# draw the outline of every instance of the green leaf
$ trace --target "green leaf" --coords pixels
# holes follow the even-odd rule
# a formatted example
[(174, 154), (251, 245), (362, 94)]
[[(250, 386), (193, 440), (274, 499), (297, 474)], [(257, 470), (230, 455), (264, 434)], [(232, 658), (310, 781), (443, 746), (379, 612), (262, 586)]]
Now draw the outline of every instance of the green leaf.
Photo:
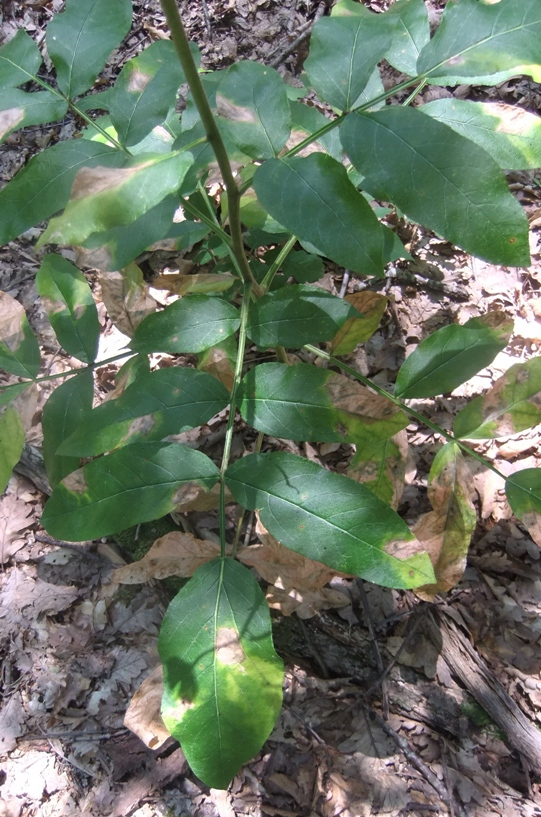
[[(297, 101), (289, 101), (292, 124), (292, 128), (288, 145), (297, 144), (320, 129), (328, 124), (330, 120), (316, 108)], [(326, 152), (338, 161), (343, 161), (343, 150), (336, 127), (328, 133), (321, 136), (311, 146)]]
[(42, 417), (44, 463), (51, 486), (55, 485), (79, 466), (79, 457), (65, 456), (58, 453), (59, 446), (79, 425), (92, 408), (93, 394), (93, 374), (91, 370), (85, 370), (70, 378), (52, 392), (44, 406)]
[(408, 417), (389, 400), (378, 396), (362, 385), (337, 373), (306, 364), (297, 364), (290, 366), (280, 363), (259, 364), (247, 373), (242, 381), (239, 396), (239, 408), (244, 419), (257, 430), (269, 435), (288, 439), (323, 442), (356, 442), (364, 439), (368, 430), (374, 438), (384, 439), (392, 436), (409, 423)]
[(179, 740), (192, 771), (210, 787), (225, 789), (239, 769), (259, 751), (271, 732), (281, 709), (282, 695), (283, 664), (273, 648), (270, 614), (263, 593), (248, 569), (232, 559), (214, 560), (200, 567), (171, 603), (163, 620), (159, 640), (159, 651), (164, 670), (163, 720), (172, 735)]
[(338, 474), (327, 471), (315, 463), (288, 453), (251, 454), (235, 462), (226, 472), (226, 483), (237, 501), (247, 509), (260, 511), (261, 522), (275, 538), (291, 549), (340, 571), (357, 575), (383, 586), (409, 588), (433, 581), (433, 571), (427, 554), (421, 552), (405, 522), (365, 486)]
[(253, 159), (263, 159), (277, 156), (280, 151), (285, 146), (291, 132), (291, 114), (284, 81), (273, 68), (251, 61), (241, 61), (231, 65), (220, 84), (216, 96), (217, 111), (220, 116), (220, 126), (236, 146)]
[(350, 181), (344, 167), (330, 156), (320, 153), (314, 153), (306, 157), (296, 157), (286, 160), (273, 159), (266, 162), (257, 169), (254, 178), (254, 187), (259, 200), (272, 217), (299, 238), (314, 245), (320, 253), (341, 265), (361, 274), (381, 276), (383, 272), (383, 238), (379, 223), (370, 206)]
[(116, 0), (112, 3), (108, 0), (67, 0), (64, 11), (54, 16), (47, 28), (46, 41), (48, 53), (56, 69), (58, 86), (62, 93), (70, 99), (80, 95), (90, 88), (105, 65), (108, 57), (130, 30), (132, 19), (132, 8), (130, 0)]
[(324, 275), (324, 264), (320, 257), (301, 250), (290, 252), (284, 261), (281, 268), (284, 275), (288, 277), (294, 277), (299, 284), (318, 281)]
[(401, 398), (412, 398), (429, 397), (450, 392), (491, 363), (499, 352), (507, 345), (513, 330), (513, 323), (501, 312), (490, 312), (479, 318), (472, 318), (463, 325), (452, 325), (441, 328), (425, 339), (406, 360), (399, 371), (396, 382), (395, 395)]
[(507, 478), (505, 485), (507, 499), (513, 512), (523, 523), (536, 543), (541, 547), (541, 469), (533, 468), (518, 471)]
[(411, 76), (417, 76), (417, 63), (420, 52), (430, 39), (430, 29), (427, 9), (423, 0), (398, 0), (388, 10), (385, 15), (393, 26), (392, 42), (390, 48), (385, 57), (390, 64), (399, 71)]
[(422, 106), (422, 112), (445, 124), (486, 150), (501, 168), (507, 170), (533, 169), (541, 167), (541, 118), (519, 107), (497, 102), (485, 103), (451, 99), (439, 99)]
[(41, 360), (39, 346), (26, 317), (25, 311), (21, 304), (9, 295), (0, 290), (0, 368), (17, 376), (35, 378), (40, 368)]
[(0, 495), (4, 492), (8, 484), (13, 469), (19, 460), (24, 446), (25, 434), (22, 422), (18, 411), (13, 407), (9, 407), (0, 414)]
[(29, 228), (46, 219), (65, 206), (68, 201), (72, 184), (76, 174), (82, 167), (105, 166), (117, 166), (126, 160), (121, 152), (99, 143), (80, 139), (59, 143), (31, 158), (27, 164), (0, 192), (0, 244), (6, 244)]
[(27, 382), (13, 384), (9, 386), (0, 388), (0, 408), (7, 405), (17, 398), (21, 393), (32, 385), (33, 381), (25, 381)]
[(539, 0), (501, 0), (495, 3), (472, 0), (461, 0), (446, 5), (441, 23), (434, 37), (422, 50), (417, 65), (417, 73), (428, 76), (431, 84), (455, 85), (461, 83), (495, 85), (513, 76), (525, 74), (529, 75), (537, 82), (541, 82), (541, 5)]
[(183, 151), (167, 154), (150, 154), (133, 158), (122, 168), (85, 167), (76, 174), (70, 199), (62, 215), (51, 220), (48, 227), (39, 240), (37, 246), (42, 246), (47, 243), (79, 244), (85, 241), (91, 234), (130, 224), (157, 205), (168, 195), (176, 192), (193, 161), (192, 155)]
[(19, 29), (11, 40), (0, 47), (0, 86), (4, 88), (11, 87), (16, 87), (35, 79), (42, 62), (42, 58), (38, 46), (26, 31)]
[(510, 192), (503, 173), (487, 152), (443, 124), (410, 107), (393, 106), (371, 114), (350, 114), (339, 129), (345, 150), (357, 169), (364, 174), (363, 186), (377, 199), (393, 202), (409, 217), (465, 250), (491, 263), (520, 266), (529, 265), (528, 223), (522, 208)]
[(173, 43), (168, 40), (158, 40), (125, 64), (115, 84), (111, 98), (111, 118), (121, 142), (127, 146), (135, 145), (150, 133), (155, 126), (161, 125), (166, 118), (170, 108), (175, 105), (177, 92), (180, 86), (185, 80)]
[(10, 134), (19, 129), (27, 126), (47, 123), (60, 120), (65, 116), (68, 106), (67, 102), (53, 93), (48, 91), (29, 93), (13, 88), (5, 88), (0, 91), (0, 143), (4, 141)]
[(86, 363), (94, 362), (98, 349), (100, 326), (97, 311), (91, 290), (85, 277), (75, 266), (62, 256), (55, 254), (45, 256), (36, 277), (36, 286), (59, 343), (69, 354)]
[(331, 342), (331, 353), (335, 356), (351, 354), (359, 343), (364, 343), (372, 336), (379, 326), (388, 302), (388, 298), (381, 294), (366, 290), (346, 296), (346, 300), (358, 310), (360, 316), (348, 318)]
[(355, 107), (361, 94), (379, 61), (383, 58), (391, 45), (392, 31), (387, 16), (370, 11), (360, 4), (346, 3), (341, 2), (334, 6), (331, 17), (321, 17), (313, 27), (310, 42), (310, 53), (304, 64), (310, 83), (320, 98), (341, 111), (346, 111)]
[(368, 427), (364, 440), (356, 442), (356, 450), (347, 472), (347, 476), (363, 484), (385, 503), (397, 510), (404, 488), (407, 463), (408, 445), (406, 432), (402, 431), (393, 437), (385, 440), (373, 438)]
[(481, 439), (491, 439), (508, 436), (535, 426), (541, 423), (541, 358), (537, 357), (511, 366), (503, 376), (499, 378), (485, 395), (476, 398), (467, 404), (457, 415), (454, 422), (454, 433), (458, 438)]
[(209, 374), (186, 368), (171, 367), (157, 370), (139, 377), (123, 393), (119, 398), (107, 401), (93, 410), (84, 420), (77, 429), (61, 446), (60, 453), (88, 457), (97, 455), (117, 447), (138, 442), (163, 439), (169, 435), (183, 432), (206, 422), (229, 403), (229, 393), (221, 383)]
[(173, 303), (161, 312), (148, 316), (137, 328), (129, 345), (134, 351), (148, 353), (160, 351), (171, 354), (184, 353), (198, 353), (219, 343), (236, 332), (240, 324), (239, 312), (235, 307), (220, 298), (204, 295), (189, 295)]
[(347, 302), (319, 288), (306, 285), (291, 285), (281, 289), (267, 293), (251, 305), (247, 330), (248, 335), (255, 344), (264, 348), (280, 345), (290, 348), (296, 348), (308, 343), (324, 342), (331, 339), (347, 319), (358, 315), (357, 311)]
[(80, 541), (108, 536), (140, 523), (157, 519), (171, 512), (189, 494), (201, 489), (208, 491), (219, 479), (219, 471), (212, 461), (202, 453), (178, 443), (145, 442), (123, 447), (106, 456), (94, 460), (66, 477), (54, 488), (52, 496), (46, 504), (41, 523), (52, 536), (70, 541)]

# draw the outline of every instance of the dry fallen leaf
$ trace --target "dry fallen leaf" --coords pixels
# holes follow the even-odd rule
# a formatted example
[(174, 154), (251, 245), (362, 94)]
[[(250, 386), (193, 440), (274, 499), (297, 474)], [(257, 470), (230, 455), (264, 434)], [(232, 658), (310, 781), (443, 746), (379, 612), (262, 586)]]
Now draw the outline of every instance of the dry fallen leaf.
[(16, 493), (8, 493), (0, 498), (0, 564), (3, 564), (4, 560), (18, 551), (24, 546), (25, 541), (17, 537), (18, 533), (31, 525), (35, 521), (31, 515), (33, 512), (33, 507), (17, 498)]
[(161, 702), (163, 694), (163, 673), (162, 666), (158, 665), (137, 689), (130, 702), (124, 718), (124, 725), (140, 738), (148, 748), (155, 750), (160, 748), (168, 739), (170, 735), (163, 722), (161, 715)]
[(220, 555), (220, 548), (218, 544), (207, 540), (196, 539), (192, 534), (173, 531), (155, 541), (145, 556), (139, 561), (126, 565), (115, 570), (112, 575), (113, 581), (122, 584), (142, 584), (151, 579), (162, 579), (171, 576), (190, 577), (202, 565)]

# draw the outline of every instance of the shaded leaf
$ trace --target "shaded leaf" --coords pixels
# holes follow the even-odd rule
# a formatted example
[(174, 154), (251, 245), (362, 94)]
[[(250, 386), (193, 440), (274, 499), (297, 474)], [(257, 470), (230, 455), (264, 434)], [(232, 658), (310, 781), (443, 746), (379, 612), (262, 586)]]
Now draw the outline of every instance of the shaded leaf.
[(430, 29), (427, 9), (423, 0), (397, 0), (388, 10), (385, 15), (393, 25), (391, 46), (385, 56), (386, 60), (399, 71), (411, 76), (417, 76), (417, 63), (420, 52), (430, 39)]
[(138, 326), (130, 344), (133, 350), (146, 353), (162, 351), (170, 354), (183, 353), (198, 353), (224, 340), (236, 332), (240, 324), (239, 311), (227, 302), (215, 297), (204, 295), (189, 295), (173, 303), (161, 312), (149, 316)]
[(34, 79), (42, 63), (42, 58), (38, 46), (26, 31), (21, 29), (16, 32), (15, 36), (0, 48), (0, 85), (5, 88), (10, 87), (17, 87)]
[(340, 374), (308, 364), (297, 364), (290, 366), (280, 363), (266, 363), (254, 367), (244, 376), (239, 393), (239, 408), (244, 419), (256, 429), (270, 435), (288, 439), (323, 442), (355, 442), (359, 439), (365, 440), (367, 430), (373, 438), (385, 439), (392, 436), (409, 423), (408, 417), (391, 401), (377, 395), (364, 386)]
[(503, 376), (499, 378), (485, 395), (476, 398), (467, 404), (457, 415), (454, 422), (454, 433), (459, 438), (482, 439), (490, 439), (507, 436), (532, 427), (541, 423), (541, 357), (536, 357), (524, 362), (512, 365)]
[(56, 452), (62, 442), (72, 434), (92, 408), (93, 396), (93, 374), (91, 370), (85, 370), (67, 380), (53, 391), (44, 406), (42, 416), (43, 442), (43, 458), (50, 484), (54, 487), (57, 483), (79, 466), (79, 456), (66, 456)]
[(163, 579), (171, 576), (190, 577), (204, 564), (220, 556), (220, 545), (214, 542), (195, 538), (193, 534), (180, 531), (172, 531), (156, 540), (143, 558), (135, 562), (116, 569), (111, 576), (113, 582), (124, 584), (144, 584), (152, 579)]
[(364, 343), (372, 336), (379, 326), (387, 305), (388, 298), (381, 294), (367, 290), (346, 296), (346, 300), (353, 305), (361, 316), (348, 318), (332, 340), (330, 344), (330, 350), (332, 354), (337, 356), (351, 354), (359, 343)]
[(39, 371), (41, 360), (39, 346), (26, 317), (25, 311), (21, 304), (5, 292), (0, 290), (0, 368), (17, 376), (34, 378)]
[(132, 19), (132, 8), (130, 0), (115, 0), (114, 4), (106, 0), (85, 0), (84, 4), (77, 0), (67, 0), (64, 12), (55, 15), (47, 27), (46, 41), (48, 53), (56, 69), (58, 87), (70, 99), (83, 93), (90, 88), (105, 65), (110, 54), (129, 31)]
[(141, 269), (134, 263), (130, 263), (127, 267), (115, 272), (101, 272), (100, 277), (100, 283), (102, 298), (109, 316), (114, 324), (121, 332), (129, 337), (133, 336), (138, 326), (149, 316), (155, 314), (157, 303), (150, 294)]
[(0, 90), (0, 144), (13, 132), (24, 127), (58, 121), (64, 117), (67, 111), (68, 103), (54, 93), (47, 91), (28, 93), (12, 88)]
[(263, 159), (277, 156), (288, 140), (291, 129), (291, 114), (285, 85), (283, 80), (275, 69), (250, 61), (240, 61), (231, 66), (220, 83), (216, 96), (217, 111), (220, 116), (220, 126), (236, 146), (253, 159)]
[(111, 395), (113, 398), (121, 395), (125, 390), (129, 386), (139, 377), (150, 373), (150, 364), (147, 355), (134, 355), (124, 362), (118, 371), (115, 376), (115, 387), (114, 391)]
[(20, 415), (14, 407), (8, 406), (0, 415), (0, 495), (4, 492), (8, 484), (14, 466), (18, 463), (23, 449), (25, 438), (25, 434)]
[(230, 393), (234, 383), (234, 374), (237, 355), (237, 344), (234, 336), (231, 336), (223, 342), (211, 347), (200, 354), (197, 366), (200, 370), (206, 372), (221, 381)]
[(333, 6), (331, 17), (321, 17), (312, 28), (309, 56), (304, 64), (310, 83), (320, 98), (341, 111), (347, 111), (359, 104), (358, 100), (378, 62), (383, 58), (391, 45), (392, 33), (390, 22), (386, 15), (374, 13), (360, 4), (346, 1)]
[(344, 167), (330, 156), (322, 153), (314, 153), (305, 157), (295, 157), (285, 160), (272, 159), (258, 167), (254, 176), (254, 187), (259, 201), (274, 219), (303, 241), (310, 242), (321, 254), (358, 273), (379, 276), (383, 275), (383, 236), (377, 219), (368, 203), (350, 181)]
[(229, 394), (223, 385), (209, 374), (181, 367), (169, 367), (141, 375), (116, 399), (106, 401), (91, 412), (61, 447), (61, 453), (87, 457), (95, 456), (120, 446), (146, 441), (163, 439), (169, 435), (181, 433), (204, 423), (228, 405)]
[(453, 99), (439, 99), (422, 106), (422, 112), (447, 125), (458, 133), (474, 142), (487, 151), (501, 168), (506, 170), (533, 169), (541, 166), (541, 118), (519, 107), (498, 102), (484, 103)]
[(149, 154), (143, 157), (133, 157), (123, 168), (86, 167), (78, 171), (73, 183), (70, 199), (62, 215), (51, 220), (48, 227), (38, 241), (38, 247), (48, 243), (78, 244), (83, 242), (93, 233), (129, 224), (154, 207), (168, 195), (177, 191), (193, 160), (192, 155), (183, 151), (166, 154)]
[(444, 394), (451, 391), (490, 364), (496, 356), (508, 343), (513, 330), (513, 324), (502, 311), (494, 311), (477, 318), (472, 318), (463, 325), (452, 325), (441, 328), (424, 340), (407, 359), (400, 369), (396, 380), (395, 395), (401, 398), (426, 397)]
[(523, 74), (530, 75), (537, 82), (541, 81), (541, 6), (537, 0), (524, 0), (518, 3), (513, 0), (502, 0), (496, 3), (473, 0), (462, 0), (446, 5), (441, 23), (435, 35), (422, 51), (417, 64), (417, 73), (430, 77), (431, 84), (455, 85), (461, 83), (495, 85), (510, 77)]
[(291, 285), (264, 295), (251, 305), (247, 331), (248, 335), (253, 342), (262, 347), (270, 347), (280, 345), (291, 348), (297, 348), (307, 343), (329, 341), (347, 319), (356, 315), (356, 310), (348, 303), (319, 288), (306, 285)]
[[(329, 119), (316, 108), (297, 101), (289, 101), (292, 125), (291, 132), (286, 146), (288, 150), (292, 148), (309, 136), (328, 124)], [(338, 161), (343, 161), (343, 150), (337, 130), (333, 129), (328, 133), (321, 136), (314, 142), (297, 155), (303, 156), (316, 151), (325, 151)]]
[(354, 574), (384, 586), (407, 588), (433, 581), (433, 571), (427, 554), (420, 551), (419, 545), (402, 519), (366, 487), (341, 475), (329, 472), (314, 463), (294, 455), (283, 453), (249, 454), (230, 466), (226, 473), (226, 483), (238, 502), (248, 509), (260, 511), (261, 521), (273, 536), (289, 548), (342, 572)]
[(349, 114), (340, 129), (343, 145), (354, 166), (364, 175), (363, 186), (377, 199), (394, 203), (408, 216), (466, 251), (495, 264), (525, 266), (529, 264), (528, 225), (523, 209), (510, 192), (504, 175), (496, 163), (487, 152), (442, 123), (411, 107), (392, 106), (380, 111), (368, 114)]
[(413, 528), (413, 532), (428, 551), (434, 567), (436, 582), (416, 589), (416, 593), (424, 599), (432, 601), (437, 593), (449, 591), (458, 583), (466, 567), (467, 554), (477, 519), (472, 500), (471, 475), (458, 446), (453, 443), (447, 443), (437, 453), (431, 468), (428, 480), (428, 496), (434, 510), (422, 516)]
[(167, 610), (160, 632), (159, 650), (164, 669), (163, 719), (171, 734), (179, 741), (194, 773), (212, 788), (226, 788), (241, 766), (257, 753), (272, 730), (281, 709), (283, 666), (273, 647), (270, 616), (263, 594), (249, 570), (232, 559), (217, 559), (203, 566), (179, 592)]
[(526, 527), (535, 542), (541, 547), (541, 469), (534, 468), (519, 470), (507, 478), (505, 485), (506, 495), (510, 506), (514, 514)]
[(403, 430), (388, 439), (373, 439), (368, 428), (364, 440), (357, 442), (356, 451), (347, 470), (347, 476), (365, 485), (378, 497), (397, 511), (404, 488), (407, 463), (408, 444), (406, 432)]
[(86, 363), (94, 362), (98, 349), (100, 326), (97, 311), (89, 285), (84, 275), (64, 257), (56, 254), (48, 254), (44, 258), (36, 276), (37, 289), (59, 343), (69, 354)]
[(70, 541), (82, 541), (112, 534), (137, 524), (159, 518), (172, 511), (187, 493), (200, 488), (208, 490), (218, 481), (219, 473), (213, 462), (203, 454), (178, 443), (164, 443), (146, 442), (123, 447), (105, 457), (94, 460), (65, 478), (55, 488), (45, 507), (41, 523), (52, 536)]
[(0, 390), (0, 408), (9, 404), (13, 401), (24, 391), (33, 385), (33, 381), (25, 381), (27, 382), (18, 383), (5, 387), (3, 386)]

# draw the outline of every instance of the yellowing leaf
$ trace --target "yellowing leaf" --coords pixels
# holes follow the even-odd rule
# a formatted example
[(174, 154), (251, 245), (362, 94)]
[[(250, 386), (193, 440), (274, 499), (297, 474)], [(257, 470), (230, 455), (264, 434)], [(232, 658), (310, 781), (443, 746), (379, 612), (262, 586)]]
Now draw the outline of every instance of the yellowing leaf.
[(346, 296), (346, 300), (352, 304), (363, 317), (348, 318), (330, 343), (330, 352), (335, 355), (342, 355), (351, 354), (358, 344), (366, 341), (374, 334), (380, 323), (388, 301), (386, 296), (367, 290)]
[(181, 296), (191, 293), (203, 293), (222, 292), (228, 290), (235, 282), (235, 277), (227, 273), (221, 274), (203, 273), (187, 274), (178, 273), (174, 274), (167, 274), (159, 276), (153, 279), (152, 286), (158, 289), (164, 289)]
[(408, 444), (406, 431), (402, 430), (389, 439), (385, 440), (374, 439), (367, 431), (366, 440), (357, 442), (356, 447), (356, 452), (347, 471), (349, 477), (364, 484), (380, 498), (396, 510), (403, 492), (407, 462)]

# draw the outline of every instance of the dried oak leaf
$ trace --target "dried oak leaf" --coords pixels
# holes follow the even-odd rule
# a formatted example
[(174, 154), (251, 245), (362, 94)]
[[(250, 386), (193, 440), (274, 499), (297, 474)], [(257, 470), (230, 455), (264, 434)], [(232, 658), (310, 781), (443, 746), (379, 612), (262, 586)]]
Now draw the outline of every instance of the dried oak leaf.
[(126, 565), (115, 570), (112, 575), (113, 581), (123, 584), (143, 584), (150, 579), (163, 579), (171, 576), (190, 577), (200, 566), (220, 555), (220, 546), (211, 541), (197, 539), (191, 534), (178, 531), (173, 531), (155, 541), (146, 555), (140, 560), (134, 563)]

